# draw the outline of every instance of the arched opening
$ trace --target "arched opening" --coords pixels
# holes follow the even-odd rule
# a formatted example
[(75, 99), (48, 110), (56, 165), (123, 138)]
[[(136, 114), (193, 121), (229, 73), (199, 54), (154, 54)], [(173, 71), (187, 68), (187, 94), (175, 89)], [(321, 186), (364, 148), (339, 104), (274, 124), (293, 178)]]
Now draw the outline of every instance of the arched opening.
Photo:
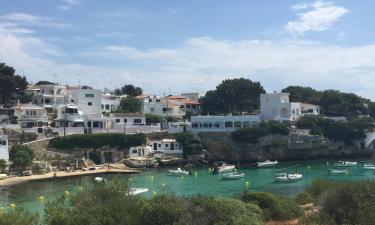
[(237, 128), (241, 128), (241, 122), (239, 121), (235, 121), (234, 123), (234, 127)]
[(233, 122), (231, 121), (226, 121), (225, 124), (225, 128), (233, 128)]

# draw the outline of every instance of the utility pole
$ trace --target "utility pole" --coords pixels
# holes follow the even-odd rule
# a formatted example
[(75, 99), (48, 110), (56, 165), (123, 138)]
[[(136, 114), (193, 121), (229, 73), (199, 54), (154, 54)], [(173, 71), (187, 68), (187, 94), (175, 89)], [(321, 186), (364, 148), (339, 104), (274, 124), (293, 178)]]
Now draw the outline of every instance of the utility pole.
[(67, 112), (65, 111), (67, 111), (67, 107), (65, 103), (64, 112), (64, 129), (63, 133), (64, 131), (63, 135), (66, 136), (66, 123), (67, 117), (66, 116)]

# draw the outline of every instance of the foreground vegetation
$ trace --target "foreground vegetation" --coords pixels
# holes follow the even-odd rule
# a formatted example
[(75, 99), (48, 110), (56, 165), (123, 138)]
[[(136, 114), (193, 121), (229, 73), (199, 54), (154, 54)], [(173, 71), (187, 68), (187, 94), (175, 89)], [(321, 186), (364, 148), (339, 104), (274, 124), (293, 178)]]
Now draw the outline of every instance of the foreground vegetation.
[(127, 134), (127, 135), (119, 133), (99, 133), (95, 134), (78, 134), (59, 137), (54, 138), (50, 141), (49, 146), (58, 149), (68, 150), (72, 150), (75, 148), (99, 148), (105, 146), (115, 147), (118, 149), (123, 149), (128, 148), (132, 146), (137, 146), (142, 145), (146, 143), (146, 137), (143, 133), (137, 134)]
[[(321, 180), (317, 180), (302, 193), (293, 199), (286, 198), (269, 193), (257, 192), (244, 192), (239, 199), (220, 198), (204, 196), (180, 197), (168, 193), (154, 194), (152, 198), (147, 198), (129, 195), (127, 184), (114, 182), (114, 186), (101, 183), (95, 184), (92, 190), (82, 190), (73, 196), (66, 193), (54, 202), (47, 203), (44, 210), (45, 214), (43, 218), (19, 209), (10, 208), (1, 212), (0, 225), (10, 224), (15, 225), (27, 224), (36, 225), (84, 225), (88, 224), (105, 225), (191, 225), (195, 224), (206, 225), (260, 225), (270, 220), (277, 221), (287, 221), (291, 219), (298, 219), (300, 225), (375, 225), (375, 182), (344, 182)], [(310, 203), (310, 208), (304, 207), (305, 211), (299, 206)]]

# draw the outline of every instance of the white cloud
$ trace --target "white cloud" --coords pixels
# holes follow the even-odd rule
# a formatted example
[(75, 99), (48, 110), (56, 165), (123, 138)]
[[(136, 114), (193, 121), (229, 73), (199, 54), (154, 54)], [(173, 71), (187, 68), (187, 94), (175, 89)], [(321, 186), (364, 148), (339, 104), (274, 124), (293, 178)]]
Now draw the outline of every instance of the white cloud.
[[(298, 20), (293, 21), (289, 21), (285, 27), (284, 26), (284, 31), (293, 35), (298, 36), (302, 35), (307, 32), (314, 31), (323, 31), (327, 30), (336, 22), (342, 17), (350, 11), (343, 7), (335, 5), (333, 2), (317, 1), (311, 4), (302, 3), (292, 6), (292, 9), (299, 12), (298, 15)], [(308, 10), (309, 11), (304, 12), (300, 12), (302, 10)]]
[(79, 0), (62, 0), (62, 3), (58, 8), (62, 10), (69, 10), (73, 7), (78, 5), (82, 2)]
[(22, 26), (31, 26), (29, 25), (36, 26), (54, 28), (61, 29), (69, 27), (73, 26), (72, 25), (53, 19), (49, 18), (41, 17), (35, 15), (23, 13), (11, 13), (4, 15), (0, 16), (0, 26), (5, 24), (12, 24), (14, 28), (16, 25), (17, 27)]

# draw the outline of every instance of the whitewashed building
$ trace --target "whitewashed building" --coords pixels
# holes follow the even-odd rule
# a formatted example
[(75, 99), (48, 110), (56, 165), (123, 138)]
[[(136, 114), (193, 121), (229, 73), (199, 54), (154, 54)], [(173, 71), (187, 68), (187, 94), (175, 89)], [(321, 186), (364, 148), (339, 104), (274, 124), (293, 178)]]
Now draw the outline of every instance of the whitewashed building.
[(46, 109), (44, 107), (30, 104), (20, 104), (20, 105), (12, 107), (14, 111), (14, 116), (17, 117), (17, 120), (20, 125), (21, 128), (28, 128), (39, 127), (48, 126), (48, 118)]
[(90, 116), (91, 115), (95, 115), (100, 117), (102, 114), (101, 104), (102, 94), (101, 90), (91, 89), (88, 88), (86, 89), (79, 88), (77, 89), (72, 90), (72, 94), (70, 100), (70, 104), (74, 104), (85, 114)]
[(320, 107), (316, 105), (309, 104), (300, 102), (289, 102), (289, 93), (271, 93), (269, 94), (261, 94), (260, 99), (261, 119), (264, 120), (289, 121), (297, 121), (301, 117), (305, 115), (320, 115)]
[(39, 106), (46, 108), (47, 112), (52, 112), (58, 108), (60, 106), (65, 104), (67, 92), (67, 88), (68, 87), (60, 85), (49, 84), (45, 85), (40, 85), (31, 87), (26, 90), (28, 93), (32, 93), (33, 94), (33, 98), (32, 103)]
[(205, 116), (202, 115), (198, 116), (191, 116), (191, 127), (187, 127), (187, 129), (196, 132), (200, 132), (205, 131), (210, 132), (231, 131), (239, 128), (243, 128), (250, 127), (256, 125), (260, 123), (261, 119), (260, 115), (244, 115), (232, 116), (234, 115), (218, 116), (211, 115)]
[(183, 148), (181, 144), (179, 143), (174, 139), (163, 139), (161, 140), (152, 140), (148, 142), (148, 145), (151, 146), (152, 150), (155, 152), (160, 152), (166, 154), (182, 154), (183, 152)]
[(159, 96), (153, 95), (142, 95), (136, 97), (141, 103), (141, 112), (142, 114), (146, 114), (163, 115), (163, 105)]
[(0, 132), (0, 159), (7, 161), (9, 160), (9, 148), (8, 139), (7, 135), (3, 135), (1, 131)]
[(129, 157), (131, 158), (142, 157), (150, 155), (152, 152), (153, 154), (152, 148), (149, 146), (134, 146), (129, 148)]
[(119, 96), (114, 95), (110, 93), (103, 93), (101, 97), (101, 106), (102, 112), (111, 112), (117, 110), (120, 104), (121, 97)]

